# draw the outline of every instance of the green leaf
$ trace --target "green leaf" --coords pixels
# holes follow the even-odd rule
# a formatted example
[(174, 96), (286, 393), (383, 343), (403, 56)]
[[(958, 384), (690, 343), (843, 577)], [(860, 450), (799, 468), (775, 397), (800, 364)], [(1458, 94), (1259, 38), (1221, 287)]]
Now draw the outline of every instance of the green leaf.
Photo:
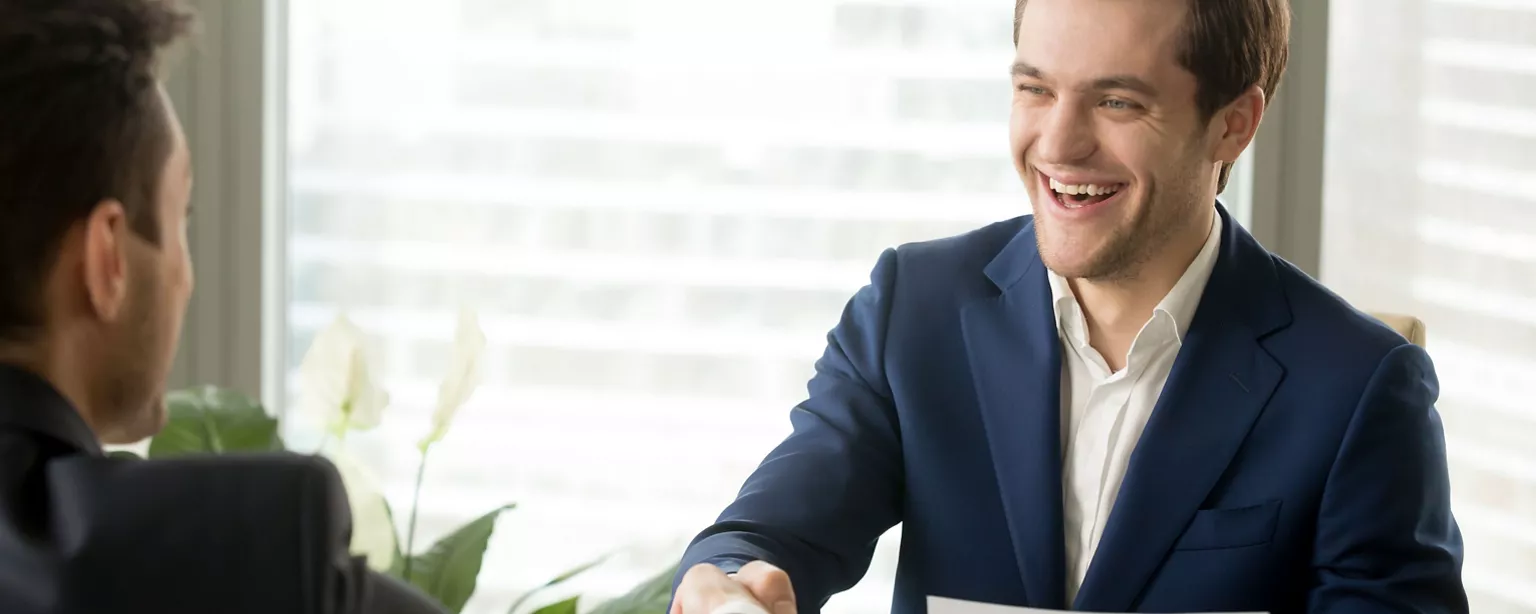
[(673, 584), (678, 568), (674, 566), (648, 579), (624, 595), (599, 605), (587, 614), (666, 614), (671, 601)]
[(404, 568), (405, 558), (403, 555), (396, 557), (389, 571), (389, 575), (394, 577), (404, 579)]
[(411, 557), (411, 574), (407, 580), (437, 600), (455, 614), (459, 613), (474, 593), (484, 554), (500, 514), (515, 506), (507, 505), (492, 511), (460, 528), (436, 543), (425, 553)]
[(508, 610), (508, 614), (515, 614), (520, 607), (531, 597), (537, 593), (565, 582), (605, 562), (610, 555), (605, 555), (566, 571), (521, 596)]
[(605, 562), (610, 555), (603, 555), (603, 556), (568, 570), (558, 575), (544, 584), (540, 588), (548, 588), (565, 582)]
[(571, 597), (571, 598), (541, 607), (532, 614), (577, 614), (577, 604), (579, 597)]
[(210, 387), (174, 391), (167, 397), (168, 419), (166, 426), (150, 441), (149, 458), (160, 458), (199, 453), (262, 452), (284, 450), (284, 445), (278, 433), (278, 421), (270, 416), (258, 402), (236, 391)]

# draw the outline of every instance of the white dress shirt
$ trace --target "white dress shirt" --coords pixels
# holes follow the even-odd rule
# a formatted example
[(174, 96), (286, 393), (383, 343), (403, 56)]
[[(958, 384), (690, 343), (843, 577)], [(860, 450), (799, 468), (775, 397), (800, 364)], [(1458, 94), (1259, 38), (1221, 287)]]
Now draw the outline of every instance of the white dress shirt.
[(1059, 335), (1062, 342), (1063, 509), (1067, 572), (1067, 603), (1074, 601), (1097, 548), (1133, 452), (1165, 384), (1216, 261), (1223, 223), (1217, 214), (1203, 248), (1133, 340), (1122, 369), (1112, 373), (1103, 357), (1090, 344), (1086, 319), (1067, 280), (1053, 272), (1048, 272)]

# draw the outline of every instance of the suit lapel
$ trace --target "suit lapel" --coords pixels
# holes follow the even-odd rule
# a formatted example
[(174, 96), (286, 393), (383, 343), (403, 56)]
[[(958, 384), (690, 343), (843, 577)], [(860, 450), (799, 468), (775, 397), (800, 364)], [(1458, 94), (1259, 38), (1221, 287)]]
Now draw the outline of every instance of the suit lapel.
[(1288, 322), (1289, 314), (1270, 255), (1228, 218), (1222, 251), (1169, 378), (1132, 456), (1114, 507), (1073, 609), (1110, 612), (1131, 610), (1144, 587), (1227, 468), (1283, 376), (1283, 368), (1260, 346), (1259, 338)]
[(1044, 268), (1035, 249), (1032, 225), (1027, 225), (987, 269), (987, 273), (1004, 292), (969, 305), (962, 317), (964, 333), (975, 385), (1014, 550), (1030, 606), (1059, 609), (1065, 607), (1065, 583), (1060, 440), (1060, 347)]
[(1110, 612), (1127, 611), (1225, 470), (1280, 379), (1282, 370), (1251, 341), (1207, 327), (1190, 333), (1167, 384), (1134, 451), (1115, 504), (1079, 594), (1075, 609)]

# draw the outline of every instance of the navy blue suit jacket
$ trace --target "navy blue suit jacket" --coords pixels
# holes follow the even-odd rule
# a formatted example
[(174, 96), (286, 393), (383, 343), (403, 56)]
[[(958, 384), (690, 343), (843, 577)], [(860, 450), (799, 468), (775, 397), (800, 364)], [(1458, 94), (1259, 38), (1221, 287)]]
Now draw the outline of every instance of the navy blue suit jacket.
[(899, 522), (904, 526), (892, 611), (901, 614), (924, 612), (926, 595), (1047, 608), (1110, 612), (1239, 611), (1335, 613), (1440, 613), (1468, 611), (1461, 580), (1462, 542), (1451, 512), (1442, 423), (1434, 407), (1438, 385), (1428, 354), (1261, 247), (1217, 205), (1226, 222), (1219, 256), (1176, 363), (1135, 451), (1102, 538), (1075, 603), (1065, 604), (1059, 340), (1047, 280), (1028, 216), (951, 238), (886, 251), (831, 333), (804, 402), (791, 411), (792, 433), (747, 480), (739, 496), (687, 549), (682, 568), (705, 561), (729, 570), (759, 558), (788, 571), (802, 614), (817, 612), (830, 596), (854, 585), (867, 571), (877, 537)]

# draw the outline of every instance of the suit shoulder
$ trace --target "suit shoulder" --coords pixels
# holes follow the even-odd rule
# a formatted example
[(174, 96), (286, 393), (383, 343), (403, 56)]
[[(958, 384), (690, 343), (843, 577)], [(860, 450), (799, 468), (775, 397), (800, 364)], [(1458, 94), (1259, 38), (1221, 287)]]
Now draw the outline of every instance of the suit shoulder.
[(1023, 216), (993, 223), (976, 229), (952, 236), (904, 244), (894, 249), (895, 257), (902, 279), (921, 279), (928, 283), (948, 281), (963, 283), (970, 280), (982, 280), (985, 267), (1015, 238), (1032, 224), (1032, 216)]
[(345, 503), (345, 489), (341, 474), (333, 462), (323, 456), (284, 452), (229, 454), (208, 457), (187, 459), (186, 469), (211, 477), (223, 475), (237, 475), (255, 487), (266, 487), (277, 493), (291, 489), (292, 494), (311, 501), (329, 500), (330, 504)]
[(1410, 343), (1407, 339), (1385, 323), (1351, 303), (1336, 292), (1283, 259), (1274, 256), (1277, 272), (1293, 314), (1292, 329), (1302, 337), (1326, 344), (1330, 353), (1366, 363), (1372, 368), (1393, 350)]
[(143, 507), (147, 514), (157, 503), (135, 496), (136, 492), (154, 491), (162, 493), (166, 499), (204, 500), (206, 505), (225, 505), (228, 501), (208, 495), (215, 493), (260, 493), (261, 498), (272, 506), (330, 504), (345, 503), (345, 490), (340, 474), (332, 463), (323, 457), (284, 452), (195, 455), (165, 459), (143, 460), (121, 460), (79, 456), (54, 462), (53, 479), (79, 484), (88, 484), (92, 490), (105, 499), (117, 497), (135, 502), (127, 507)]
[[(194, 455), (167, 459), (127, 460), (80, 456), (54, 461), (47, 476), (55, 517), (62, 519), (56, 526), (54, 547), (63, 612), (111, 611), (116, 604), (134, 604), (134, 611), (184, 611), (163, 592), (150, 590), (172, 577), (206, 594), (216, 594), (242, 606), (239, 611), (315, 611), (324, 595), (305, 588), (323, 581), (328, 567), (345, 555), (351, 527), (345, 492), (335, 467), (323, 458), (283, 452), (256, 454)], [(101, 569), (120, 569), (111, 590), (101, 590)], [(134, 557), (152, 556), (155, 565), (133, 565)], [(269, 578), (262, 582), (240, 582), (242, 578)], [(292, 574), (294, 568), (313, 575)]]
[(1032, 216), (1022, 216), (992, 223), (958, 234), (940, 238), (903, 244), (897, 248), (904, 260), (908, 258), (945, 259), (981, 257), (988, 261), (1000, 251), (1022, 231), (1032, 223)]

